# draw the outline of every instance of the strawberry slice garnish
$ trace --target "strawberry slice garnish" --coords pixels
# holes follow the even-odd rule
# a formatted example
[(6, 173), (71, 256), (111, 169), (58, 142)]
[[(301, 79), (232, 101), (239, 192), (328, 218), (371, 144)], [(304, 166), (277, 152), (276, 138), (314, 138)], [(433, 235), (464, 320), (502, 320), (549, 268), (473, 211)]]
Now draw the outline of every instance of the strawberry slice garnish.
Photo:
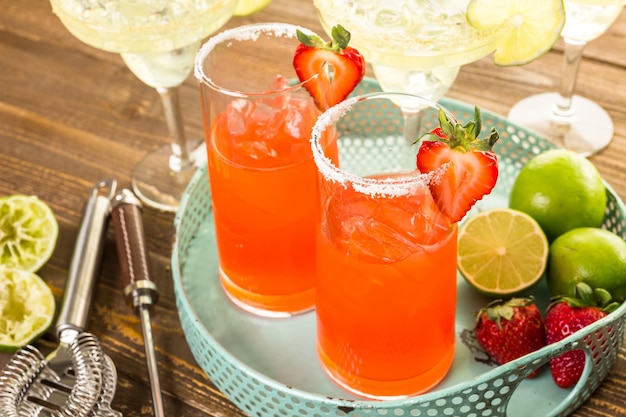
[[(304, 86), (313, 98), (319, 109), (324, 110), (344, 100), (350, 94), (365, 75), (365, 60), (358, 50), (348, 46), (351, 34), (339, 24), (331, 30), (332, 41), (326, 42), (316, 35), (307, 35), (298, 30), (297, 35), (300, 42), (296, 50), (293, 61), (294, 68), (301, 82), (305, 82)], [(329, 64), (324, 71), (320, 71), (325, 64)]]
[(440, 110), (439, 115), (440, 126), (423, 137), (417, 156), (417, 167), (423, 173), (430, 173), (434, 171), (429, 187), (434, 200), (442, 213), (454, 222), (460, 221), (476, 202), (491, 191), (495, 185), (498, 177), (497, 157), (491, 149), (500, 137), (493, 127), (488, 138), (478, 138), (481, 128), (481, 115), (479, 110), (476, 106), (473, 120), (464, 125), (450, 120), (444, 111)]

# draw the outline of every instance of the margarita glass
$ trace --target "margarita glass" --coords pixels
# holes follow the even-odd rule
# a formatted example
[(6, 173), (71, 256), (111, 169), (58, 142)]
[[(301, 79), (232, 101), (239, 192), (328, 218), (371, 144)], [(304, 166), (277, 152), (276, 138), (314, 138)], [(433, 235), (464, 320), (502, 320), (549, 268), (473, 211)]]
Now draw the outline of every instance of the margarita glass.
[(398, 1), (378, 0), (359, 1), (351, 0), (314, 0), (322, 25), (328, 33), (335, 24), (342, 24), (351, 34), (350, 45), (358, 49), (372, 66), (375, 76), (384, 91), (396, 91), (419, 95), (432, 100), (437, 100), (445, 95), (455, 80), (461, 66), (478, 60), (494, 51), (502, 40), (502, 36), (510, 26), (506, 22), (496, 28), (485, 30), (477, 30), (469, 24), (466, 18), (466, 11), (469, 0), (423, 1), (402, 0)]
[(50, 0), (55, 13), (70, 32), (80, 40), (94, 47), (111, 52), (120, 53), (128, 68), (144, 83), (156, 89), (161, 97), (171, 139), (171, 145), (148, 154), (135, 169), (132, 178), (133, 190), (146, 205), (169, 211), (176, 211), (180, 199), (204, 152), (195, 152), (198, 144), (191, 144), (187, 141), (179, 104), (178, 88), (190, 74), (196, 53), (202, 39), (223, 26), (231, 16), (238, 0), (111, 0), (104, 2), (93, 0)]
[[(320, 174), (320, 205), (322, 212), (318, 229), (316, 302), (317, 324), (317, 351), (323, 368), (332, 380), (352, 393), (369, 398), (397, 399), (424, 392), (434, 387), (446, 375), (453, 361), (455, 349), (456, 263), (457, 225), (441, 213), (431, 195), (428, 183), (450, 166), (446, 165), (430, 174), (422, 174), (416, 169), (417, 139), (437, 126), (439, 105), (420, 97), (401, 93), (373, 93), (348, 99), (324, 112), (313, 129), (312, 141), (313, 155)], [(407, 129), (402, 118), (406, 109), (421, 111), (423, 124)], [(337, 131), (338, 159), (322, 146), (326, 134)]]
[(566, 16), (565, 25), (561, 33), (565, 45), (562, 71), (558, 92), (537, 94), (524, 99), (513, 106), (509, 111), (508, 119), (535, 131), (557, 145), (580, 153), (587, 156), (597, 153), (609, 144), (613, 136), (613, 123), (611, 117), (600, 105), (584, 97), (574, 94), (579, 70), (583, 55), (583, 50), (587, 43), (603, 34), (613, 23), (621, 13), (626, 1), (622, 0), (564, 0)]
[[(314, 306), (315, 286), (315, 237), (318, 215), (317, 172), (310, 149), (309, 141), (313, 125), (320, 113), (304, 85), (313, 79), (299, 82), (292, 63), (298, 42), (296, 29), (312, 35), (310, 30), (297, 26), (279, 23), (266, 23), (238, 27), (225, 31), (209, 39), (202, 47), (197, 57), (195, 73), (200, 85), (209, 173), (219, 259), (219, 269), (221, 284), (231, 301), (246, 311), (269, 317), (284, 317), (311, 310)], [(336, 142), (325, 139), (322, 146), (332, 148)], [(239, 68), (235, 72), (227, 62), (239, 62)]]

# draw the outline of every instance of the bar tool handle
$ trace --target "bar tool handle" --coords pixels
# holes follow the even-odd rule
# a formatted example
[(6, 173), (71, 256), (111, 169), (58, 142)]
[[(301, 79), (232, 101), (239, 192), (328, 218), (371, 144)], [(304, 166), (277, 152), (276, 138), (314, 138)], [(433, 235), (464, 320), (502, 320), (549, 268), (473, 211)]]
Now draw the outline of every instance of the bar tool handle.
[(156, 286), (150, 277), (142, 214), (141, 203), (129, 189), (122, 189), (114, 198), (112, 212), (112, 219), (115, 232), (115, 236), (122, 277), (125, 286), (124, 291), (126, 301), (134, 310), (139, 315), (139, 308), (150, 307), (158, 301), (158, 292)]
[(91, 191), (83, 212), (83, 216), (77, 237), (64, 292), (64, 296), (56, 327), (57, 335), (60, 340), (63, 332), (68, 329), (72, 329), (74, 333), (84, 331), (88, 321), (95, 284), (101, 261), (109, 216), (111, 211), (111, 199), (115, 192), (117, 182), (112, 179), (105, 179), (95, 184)]

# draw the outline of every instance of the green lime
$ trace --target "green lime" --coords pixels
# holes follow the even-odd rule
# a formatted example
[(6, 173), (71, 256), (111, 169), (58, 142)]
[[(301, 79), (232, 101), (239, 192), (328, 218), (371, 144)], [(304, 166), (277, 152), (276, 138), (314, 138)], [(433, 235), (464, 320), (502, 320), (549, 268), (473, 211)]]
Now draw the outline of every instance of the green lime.
[(593, 288), (602, 288), (610, 292), (614, 300), (620, 302), (626, 299), (626, 243), (622, 238), (607, 230), (596, 228), (577, 228), (560, 236), (551, 243), (549, 256), (547, 278), (550, 291), (553, 296), (561, 295), (574, 296), (576, 283), (584, 282)]
[(527, 213), (539, 223), (550, 241), (572, 229), (582, 227), (600, 227), (603, 220), (606, 203), (606, 190), (598, 170), (588, 159), (575, 152), (562, 149), (555, 149), (539, 154), (529, 161), (521, 170), (514, 183), (510, 193), (509, 207)]
[(481, 212), (469, 218), (459, 229), (458, 244), (458, 269), (470, 285), (482, 293), (492, 297), (505, 297), (513, 295), (531, 287), (541, 279), (545, 270), (548, 256), (548, 242), (539, 224), (532, 218), (524, 213), (506, 208), (500, 208)]
[(39, 270), (50, 258), (56, 245), (58, 234), (58, 224), (52, 211), (47, 204), (35, 196), (16, 195), (0, 198), (0, 264), (9, 267), (13, 267), (33, 272)]
[(268, 5), (272, 0), (239, 0), (236, 7), (233, 15), (242, 17), (250, 15), (256, 13), (260, 11)]
[(532, 61), (546, 53), (558, 39), (565, 22), (565, 15), (563, 0), (471, 0), (467, 9), (467, 19), (470, 24), (480, 30), (496, 29), (504, 23), (510, 27), (505, 33), (494, 55), (494, 63), (503, 66), (522, 65)]
[(0, 266), (0, 351), (13, 352), (40, 337), (51, 325), (55, 311), (55, 300), (51, 290), (45, 282), (37, 275), (28, 271)]

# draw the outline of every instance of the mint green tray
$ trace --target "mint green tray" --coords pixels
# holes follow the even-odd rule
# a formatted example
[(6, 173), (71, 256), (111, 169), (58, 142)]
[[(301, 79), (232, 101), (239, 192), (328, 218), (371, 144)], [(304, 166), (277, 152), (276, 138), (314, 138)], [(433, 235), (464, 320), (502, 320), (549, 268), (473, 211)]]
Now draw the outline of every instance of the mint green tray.
[[(490, 301), (479, 295), (459, 276), (456, 324), (457, 348), (453, 365), (448, 375), (440, 385), (427, 394), (408, 399), (381, 402), (364, 400), (354, 397), (337, 387), (326, 377), (318, 363), (315, 348), (315, 312), (287, 319), (265, 319), (243, 312), (230, 303), (220, 287), (217, 269), (217, 256), (206, 164), (197, 171), (186, 191), (175, 219), (176, 236), (173, 247), (172, 268), (176, 300), (183, 330), (195, 359), (214, 384), (235, 404), (252, 416), (265, 417), (386, 416), (428, 417), (439, 416), (470, 417), (497, 416), (524, 417), (567, 416), (587, 399), (607, 375), (616, 358), (623, 339), (623, 322), (626, 304), (610, 315), (570, 337), (503, 366), (493, 366), (472, 342), (473, 313)], [(521, 167), (534, 155), (554, 147), (543, 139), (495, 114), (483, 111), (485, 133), (494, 125), (502, 135), (496, 149), (499, 159), (500, 178), (492, 194), (479, 203), (473, 210), (507, 206), (509, 189)], [(587, 354), (587, 366), (579, 383), (573, 389), (563, 390), (555, 385), (545, 364), (553, 357), (572, 349), (584, 349)], [(607, 184), (608, 203), (603, 226), (626, 239), (626, 207)], [(441, 103), (463, 121), (473, 117), (473, 106), (444, 98)], [(548, 304), (548, 292), (545, 285), (532, 291), (542, 309)], [(378, 90), (376, 82), (366, 78), (355, 94)], [(535, 379), (524, 378), (537, 367), (542, 367)]]

